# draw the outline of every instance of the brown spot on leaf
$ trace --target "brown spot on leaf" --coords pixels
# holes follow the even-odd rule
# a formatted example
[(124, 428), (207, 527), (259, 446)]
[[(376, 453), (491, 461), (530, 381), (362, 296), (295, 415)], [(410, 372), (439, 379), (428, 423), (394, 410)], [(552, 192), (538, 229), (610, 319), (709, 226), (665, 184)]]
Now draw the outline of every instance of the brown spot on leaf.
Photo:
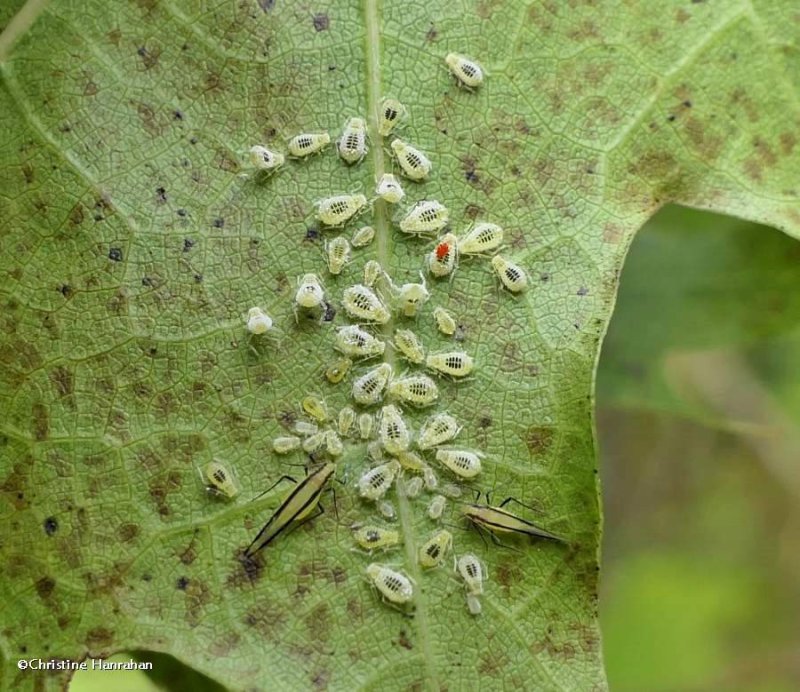
[(57, 394), (61, 399), (65, 398), (72, 397), (74, 390), (74, 375), (66, 366), (57, 366), (50, 372), (49, 377), (56, 389)]
[(495, 576), (496, 580), (504, 589), (508, 590), (514, 585), (518, 584), (524, 579), (524, 575), (519, 566), (507, 561), (499, 565), (495, 572)]
[(413, 644), (408, 637), (406, 630), (400, 630), (396, 643), (400, 646), (408, 650), (413, 650)]
[(55, 580), (47, 576), (45, 576), (36, 581), (35, 588), (38, 596), (43, 600), (49, 599), (56, 585)]
[(158, 136), (162, 134), (163, 126), (159, 124), (154, 109), (149, 104), (142, 102), (137, 102), (136, 107), (137, 113), (144, 127), (151, 135)]
[(137, 54), (142, 60), (142, 62), (146, 70), (152, 69), (158, 65), (160, 54), (160, 48), (156, 48), (152, 50), (148, 50), (145, 46), (142, 46), (137, 49)]
[(129, 542), (133, 540), (138, 536), (140, 529), (138, 525), (131, 523), (124, 523), (118, 528), (117, 535), (121, 542)]
[(332, 623), (331, 620), (330, 609), (327, 603), (321, 603), (310, 611), (305, 618), (305, 622), (308, 633), (309, 639), (317, 645), (325, 644), (330, 639)]
[(90, 651), (97, 651), (97, 649), (108, 649), (113, 643), (114, 632), (104, 627), (97, 627), (87, 631), (85, 642)]
[(190, 627), (195, 627), (202, 621), (202, 612), (205, 605), (211, 601), (212, 595), (208, 587), (203, 582), (198, 579), (193, 579), (188, 582), (184, 591), (186, 598), (186, 620)]
[(218, 638), (210, 644), (209, 651), (214, 658), (218, 658), (228, 656), (238, 645), (241, 638), (239, 634), (235, 632), (227, 632), (227, 633)]
[(281, 608), (270, 603), (262, 602), (247, 611), (243, 619), (244, 624), (255, 629), (266, 639), (271, 641), (275, 641), (279, 639), (287, 618), (286, 612)]
[(328, 15), (324, 13), (318, 13), (313, 16), (313, 25), (316, 31), (319, 32), (328, 30), (330, 25), (330, 21)]
[(791, 155), (794, 150), (797, 140), (794, 134), (790, 132), (784, 132), (780, 134), (779, 139), (782, 153), (786, 156)]
[(233, 587), (241, 587), (245, 585), (251, 585), (259, 579), (264, 568), (264, 566), (258, 555), (251, 557), (246, 556), (243, 551), (236, 554), (235, 562), (236, 566), (234, 570), (229, 576), (225, 583)]
[(37, 403), (32, 406), (32, 430), (34, 437), (37, 441), (41, 441), (46, 440), (49, 435), (49, 415), (47, 407), (41, 403)]
[(679, 7), (675, 14), (675, 21), (679, 24), (683, 24), (691, 18), (691, 14), (684, 9)]
[(534, 455), (542, 455), (546, 454), (552, 445), (555, 436), (552, 428), (541, 427), (537, 426), (530, 426), (527, 430), (524, 439), (530, 453)]
[(196, 532), (189, 543), (184, 550), (180, 552), (179, 557), (180, 561), (185, 565), (189, 565), (193, 563), (197, 557), (197, 550), (195, 545), (197, 536)]
[(227, 149), (217, 148), (215, 165), (221, 170), (233, 173), (239, 173), (240, 167), (238, 160)]
[(182, 484), (182, 479), (180, 474), (176, 471), (171, 471), (165, 476), (158, 477), (151, 480), (149, 484), (149, 493), (155, 504), (160, 515), (163, 516), (169, 516), (171, 511), (167, 503), (168, 495), (172, 492), (179, 490)]

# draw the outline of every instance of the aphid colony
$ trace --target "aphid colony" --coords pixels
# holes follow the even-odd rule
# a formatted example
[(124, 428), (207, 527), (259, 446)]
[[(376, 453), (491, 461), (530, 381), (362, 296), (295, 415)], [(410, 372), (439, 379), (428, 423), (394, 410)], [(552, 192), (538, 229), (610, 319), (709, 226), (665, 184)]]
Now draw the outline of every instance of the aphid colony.
[[(426, 491), (425, 514), (430, 522), (442, 522), (450, 498), (459, 498), (462, 485), (481, 475), (483, 453), (453, 443), (463, 429), (455, 417), (444, 411), (429, 413), (416, 430), (411, 418), (440, 401), (440, 377), (455, 383), (468, 377), (476, 367), (473, 357), (461, 350), (430, 351), (411, 328), (395, 328), (390, 339), (387, 324), (392, 320), (417, 320), (432, 296), (421, 271), (420, 281), (396, 284), (378, 261), (371, 259), (363, 266), (363, 281), (339, 287), (343, 312), (356, 323), (334, 328), (333, 345), (339, 355), (324, 368), (324, 379), (333, 386), (347, 381), (352, 403), (331, 414), (323, 397), (309, 393), (300, 403), (305, 418), (293, 420), (286, 433), (272, 439), (272, 451), (278, 455), (306, 453), (313, 463), (301, 480), (284, 476), (275, 484), (290, 480), (293, 485), (242, 555), (249, 561), (275, 540), (323, 512), (320, 501), (341, 465), (361, 501), (374, 507), (387, 522), (398, 517), (390, 493), (395, 492), (401, 503), (412, 502)], [(453, 278), (460, 259), (487, 255), (502, 287), (514, 294), (524, 291), (528, 276), (520, 265), (495, 253), (503, 246), (504, 232), (499, 225), (480, 221), (459, 236), (449, 230), (450, 210), (437, 199), (423, 199), (398, 210), (394, 220), (400, 232), (415, 238), (436, 238), (433, 247), (422, 256), (422, 265), (434, 279)], [(394, 137), (389, 144), (400, 177), (386, 172), (376, 182), (374, 200), (354, 191), (330, 195), (314, 203), (322, 230), (341, 229), (373, 204), (398, 205), (407, 197), (400, 178), (417, 184), (429, 178), (434, 166), (427, 154), (405, 139)], [(561, 539), (504, 508), (510, 499), (497, 506), (476, 502), (462, 508), (460, 515), (479, 531), (492, 537), (517, 534), (555, 540)], [(365, 569), (367, 580), (386, 604), (403, 609), (413, 602), (416, 583), (408, 574), (391, 564), (371, 563)], [(375, 240), (376, 229), (365, 224), (348, 236), (340, 235), (323, 244), (331, 285), (349, 271), (354, 249), (365, 248)], [(335, 314), (322, 279), (312, 272), (298, 277), (293, 299), (295, 316), (321, 314), (321, 321), (331, 321)], [(486, 569), (474, 554), (453, 556), (453, 569), (463, 582), (467, 608), (472, 615), (480, 614)], [(370, 150), (366, 118), (348, 117), (335, 144), (335, 151), (348, 166), (360, 163)], [(400, 531), (375, 523), (352, 525), (354, 549), (370, 554), (394, 550), (405, 540)], [(414, 547), (419, 568), (430, 571), (445, 564), (453, 550), (453, 533), (437, 527)], [(460, 87), (471, 91), (481, 85), (485, 74), (476, 61), (451, 52), (444, 61)], [(208, 489), (221, 497), (232, 498), (240, 491), (234, 474), (216, 460), (206, 466), (201, 474)], [(333, 140), (327, 131), (297, 134), (287, 144), (289, 159), (304, 159), (327, 149)], [(375, 115), (378, 135), (389, 138), (409, 115), (400, 101), (385, 98)], [(260, 145), (250, 148), (250, 164), (267, 177), (287, 163), (283, 154)], [(252, 336), (270, 332), (274, 320), (260, 307), (252, 307), (247, 314), (246, 329)], [(454, 315), (436, 305), (431, 314), (438, 333), (452, 338), (459, 328)], [(399, 359), (428, 372), (397, 371), (389, 361), (370, 365), (366, 360), (385, 357), (387, 343)], [(366, 446), (367, 467), (350, 477), (348, 449), (353, 445)], [(441, 485), (436, 468), (453, 479)]]

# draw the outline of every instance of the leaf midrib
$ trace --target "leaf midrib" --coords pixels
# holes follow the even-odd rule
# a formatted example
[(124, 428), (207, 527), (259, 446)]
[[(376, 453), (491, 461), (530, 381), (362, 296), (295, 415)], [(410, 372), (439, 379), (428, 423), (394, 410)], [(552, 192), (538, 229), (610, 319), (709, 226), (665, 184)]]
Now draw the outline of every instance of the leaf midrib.
[[(382, 95), (382, 78), (380, 56), (381, 47), (380, 38), (379, 7), (380, 0), (364, 0), (366, 52), (366, 74), (367, 112), (368, 132), (371, 143), (370, 156), (375, 179), (379, 180), (386, 171), (383, 143), (383, 139), (378, 131), (378, 110)], [(419, 641), (419, 649), (425, 668), (425, 687), (439, 690), (435, 661), (432, 651), (426, 599), (418, 586), (421, 582), (421, 574), (416, 558), (416, 546), (410, 505), (398, 482), (397, 498), (399, 522), (404, 545), (407, 571), (417, 584), (414, 597), (415, 611), (413, 620)], [(391, 230), (388, 217), (387, 202), (378, 198), (374, 203), (373, 223), (376, 231), (377, 253), (381, 266), (388, 267), (392, 253)], [(393, 327), (393, 318), (384, 327), (384, 336), (390, 341)], [(394, 354), (392, 349), (388, 349), (384, 359), (394, 366)]]

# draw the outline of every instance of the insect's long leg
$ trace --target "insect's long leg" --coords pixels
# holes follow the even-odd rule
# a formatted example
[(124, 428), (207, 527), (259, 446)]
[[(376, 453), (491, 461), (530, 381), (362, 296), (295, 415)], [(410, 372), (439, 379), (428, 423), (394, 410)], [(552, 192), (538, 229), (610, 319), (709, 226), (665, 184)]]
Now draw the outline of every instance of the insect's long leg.
[(252, 500), (254, 501), (268, 493), (273, 489), (280, 483), (286, 480), (288, 480), (296, 484), (297, 482), (295, 478), (288, 475), (283, 475), (272, 485), (267, 489), (263, 491)]
[(512, 497), (508, 497), (499, 505), (500, 509), (510, 502), (513, 502), (535, 513), (540, 514), (543, 512), (541, 510), (534, 507), (526, 504)]

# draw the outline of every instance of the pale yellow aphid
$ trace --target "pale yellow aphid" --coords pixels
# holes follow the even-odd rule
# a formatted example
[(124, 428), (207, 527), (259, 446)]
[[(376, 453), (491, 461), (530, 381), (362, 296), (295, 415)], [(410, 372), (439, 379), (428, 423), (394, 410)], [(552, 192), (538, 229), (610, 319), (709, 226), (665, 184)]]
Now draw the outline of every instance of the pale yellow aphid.
[(400, 468), (399, 462), (393, 460), (372, 468), (366, 471), (359, 479), (358, 484), (357, 483), (360, 496), (366, 499), (376, 501), (382, 498), (390, 488)]
[(470, 374), (474, 368), (474, 359), (466, 353), (461, 351), (453, 351), (444, 353), (433, 353), (428, 355), (425, 362), (427, 367), (441, 374), (450, 376), (456, 378), (464, 377)]
[(311, 454), (319, 450), (326, 444), (327, 438), (327, 431), (321, 431), (311, 435), (303, 440), (302, 445), (304, 451)]
[(335, 457), (343, 454), (344, 449), (343, 444), (335, 430), (327, 430), (325, 433), (325, 444), (328, 454)]
[(375, 404), (382, 400), (384, 391), (392, 373), (392, 366), (387, 363), (383, 363), (355, 380), (352, 387), (352, 396), (357, 403), (365, 406)]
[(424, 421), (420, 430), (417, 442), (418, 449), (427, 450), (454, 439), (460, 431), (461, 427), (453, 416), (447, 413), (441, 412), (433, 415)]
[(403, 172), (409, 179), (417, 181), (425, 179), (429, 175), (432, 165), (427, 156), (417, 149), (409, 144), (399, 139), (394, 139), (390, 145), (394, 153)]
[(480, 457), (477, 453), (466, 450), (440, 449), (436, 453), (436, 459), (451, 471), (458, 476), (465, 479), (469, 479), (473, 478), (479, 474), (481, 470), (481, 462)]
[(278, 454), (286, 454), (298, 449), (300, 448), (301, 442), (300, 438), (293, 436), (283, 436), (273, 439), (272, 443), (273, 451)]
[(374, 228), (370, 226), (364, 226), (354, 232), (350, 242), (353, 247), (364, 247), (370, 244), (375, 237), (376, 233)]
[(282, 166), (285, 162), (285, 158), (283, 154), (278, 152), (274, 152), (263, 146), (256, 145), (250, 148), (249, 155), (250, 161), (252, 166), (261, 171), (273, 171)]
[(383, 463), (384, 459), (384, 451), (381, 443), (377, 440), (371, 440), (367, 445), (367, 455), (369, 459), (377, 463)]
[(483, 594), (483, 584), (485, 571), (479, 559), (474, 554), (466, 553), (457, 559), (456, 568), (457, 571), (464, 581), (467, 592), (477, 596)]
[(396, 571), (384, 565), (373, 563), (367, 566), (366, 571), (367, 575), (371, 582), (382, 596), (391, 603), (400, 605), (408, 603), (413, 598), (413, 583), (410, 578), (401, 572)]
[(391, 204), (399, 203), (404, 197), (405, 193), (398, 179), (393, 174), (385, 173), (381, 178), (377, 184), (375, 192), (380, 198)]
[(424, 347), (419, 338), (412, 330), (400, 329), (395, 331), (393, 343), (397, 351), (408, 360), (415, 364), (423, 364), (425, 357)]
[(450, 313), (443, 308), (437, 306), (432, 313), (438, 330), (443, 334), (451, 336), (455, 333), (457, 326), (456, 322)]
[(340, 358), (335, 361), (326, 369), (325, 376), (328, 381), (333, 384), (337, 384), (345, 378), (349, 370), (352, 365), (352, 361), (348, 358)]
[(328, 420), (329, 415), (326, 403), (321, 399), (313, 395), (309, 395), (304, 397), (301, 403), (304, 412), (319, 422), (324, 422)]
[(300, 420), (295, 422), (294, 427), (294, 431), (299, 434), (304, 436), (308, 436), (316, 434), (319, 430), (318, 424)]
[(466, 601), (469, 613), (474, 616), (480, 615), (482, 611), (482, 606), (479, 598), (476, 594), (468, 593), (466, 595)]
[(388, 136), (391, 132), (399, 123), (403, 119), (407, 116), (407, 111), (404, 105), (395, 99), (389, 98), (384, 98), (380, 106), (380, 110), (378, 116), (378, 131), (380, 135), (384, 137)]
[(426, 467), (426, 461), (413, 451), (407, 450), (403, 450), (396, 455), (397, 459), (400, 463), (403, 469), (412, 472), (422, 472)]
[(392, 381), (389, 386), (389, 395), (402, 403), (421, 407), (433, 404), (438, 399), (438, 388), (435, 382), (429, 377), (425, 375), (411, 375), (405, 377), (399, 378)]
[(239, 487), (233, 474), (220, 462), (215, 460), (206, 464), (204, 468), (204, 477), (210, 491), (230, 499), (236, 496), (239, 492)]
[(399, 408), (393, 405), (387, 405), (382, 408), (378, 423), (378, 436), (384, 449), (391, 455), (395, 455), (408, 449), (411, 443), (411, 433), (403, 417)]
[(343, 437), (347, 437), (351, 430), (356, 419), (356, 414), (353, 408), (349, 406), (345, 406), (339, 411), (338, 418), (338, 432)]
[(297, 158), (303, 158), (312, 154), (319, 152), (330, 144), (331, 140), (329, 133), (325, 132), (321, 133), (305, 133), (297, 135), (291, 138), (288, 144), (288, 149), (290, 156)]
[(411, 498), (417, 497), (421, 491), (423, 486), (423, 478), (416, 476), (405, 482), (403, 487), (406, 497)]
[(338, 151), (341, 158), (350, 165), (363, 159), (368, 150), (367, 143), (366, 123), (364, 119), (359, 117), (352, 117), (347, 120), (343, 128), (342, 134), (337, 144)]
[(528, 278), (524, 270), (518, 265), (510, 261), (505, 259), (499, 255), (496, 255), (492, 258), (491, 263), (504, 287), (512, 293), (521, 293), (527, 286)]
[(382, 324), (388, 322), (391, 316), (389, 311), (372, 289), (362, 284), (356, 284), (345, 289), (342, 296), (342, 303), (347, 313), (352, 317), (363, 321), (374, 322)]
[(265, 333), (271, 329), (273, 325), (273, 320), (259, 307), (249, 308), (246, 326), (248, 332), (255, 335), (260, 335)]
[(435, 520), (440, 519), (444, 511), (447, 500), (443, 495), (435, 495), (430, 502), (427, 508), (427, 513), (430, 519)]
[(453, 538), (452, 534), (446, 529), (441, 529), (432, 535), (419, 549), (418, 558), (420, 565), (426, 568), (432, 568), (440, 565), (446, 556), (447, 553), (452, 546)]
[(307, 309), (312, 309), (320, 307), (324, 301), (324, 290), (317, 275), (312, 273), (307, 273), (300, 278), (298, 282), (298, 288), (295, 295), (295, 305), (300, 308)]
[(440, 492), (444, 495), (448, 497), (456, 499), (462, 496), (462, 491), (460, 486), (453, 483), (447, 483), (441, 487)]
[(317, 211), (317, 217), (324, 225), (332, 227), (342, 226), (366, 207), (368, 203), (367, 198), (362, 194), (340, 194), (316, 201)]
[(347, 325), (337, 329), (335, 337), (334, 346), (336, 349), (349, 356), (367, 358), (382, 355), (385, 350), (385, 343), (360, 327), (356, 325)]
[(437, 489), (439, 484), (438, 478), (432, 468), (427, 465), (423, 470), (423, 479), (426, 489), (430, 491), (433, 491)]
[(474, 255), (487, 253), (496, 249), (502, 245), (504, 237), (504, 233), (502, 228), (495, 224), (486, 222), (482, 222), (477, 224), (461, 238), (458, 241), (458, 252), (463, 255)]
[(414, 317), (421, 306), (429, 299), (430, 295), (425, 283), (424, 278), (420, 272), (422, 283), (408, 283), (401, 285), (397, 292), (397, 300), (403, 315), (407, 317)]
[(445, 228), (449, 220), (449, 210), (441, 203), (436, 200), (423, 200), (416, 204), (399, 223), (399, 228), (404, 232), (410, 234), (427, 234), (436, 233)]
[(383, 516), (388, 520), (394, 520), (396, 517), (396, 511), (392, 503), (387, 500), (382, 500), (377, 503), (377, 508), (379, 512)]
[(458, 251), (457, 245), (458, 241), (455, 235), (450, 232), (441, 237), (432, 251), (427, 255), (426, 262), (430, 273), (437, 278), (447, 277), (454, 272), (457, 263)]
[(373, 287), (378, 279), (385, 274), (383, 269), (379, 262), (375, 260), (368, 260), (364, 266), (364, 284), (368, 287)]
[(400, 541), (400, 537), (399, 532), (372, 525), (353, 526), (353, 536), (355, 540), (361, 548), (369, 552), (376, 550), (386, 550), (398, 545)]
[(342, 236), (339, 236), (325, 243), (325, 248), (329, 272), (333, 275), (339, 275), (344, 267), (350, 260), (351, 250), (349, 241)]
[(362, 440), (368, 440), (372, 435), (374, 424), (374, 418), (372, 414), (367, 413), (363, 413), (358, 416), (357, 422), (359, 430), (359, 435)]
[(445, 61), (450, 71), (456, 78), (460, 84), (470, 89), (479, 87), (483, 80), (483, 71), (479, 64), (473, 60), (463, 55), (454, 53), (450, 53), (445, 57)]

